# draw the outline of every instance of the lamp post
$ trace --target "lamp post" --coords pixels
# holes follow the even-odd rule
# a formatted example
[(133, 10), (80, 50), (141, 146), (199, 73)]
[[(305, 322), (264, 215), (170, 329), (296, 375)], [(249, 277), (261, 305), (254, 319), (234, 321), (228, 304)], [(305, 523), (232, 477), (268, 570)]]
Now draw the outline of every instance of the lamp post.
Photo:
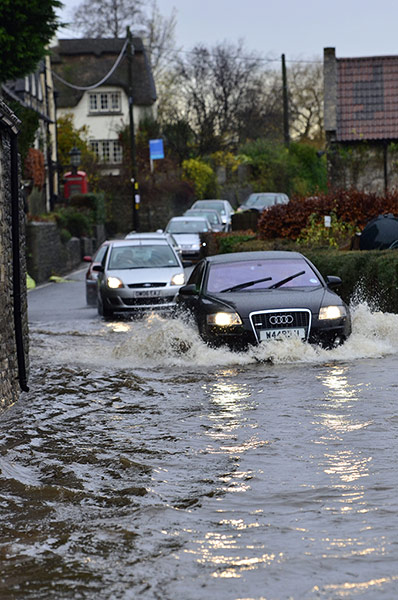
[(75, 146), (74, 146), (69, 153), (71, 166), (72, 166), (72, 172), (75, 176), (77, 174), (77, 170), (80, 164), (81, 158), (81, 151)]

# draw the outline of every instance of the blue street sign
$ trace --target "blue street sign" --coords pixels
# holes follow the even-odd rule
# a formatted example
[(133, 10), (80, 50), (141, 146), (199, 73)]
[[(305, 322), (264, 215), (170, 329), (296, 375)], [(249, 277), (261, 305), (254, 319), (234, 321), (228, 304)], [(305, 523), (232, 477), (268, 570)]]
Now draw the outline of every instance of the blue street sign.
[(150, 155), (150, 159), (152, 160), (163, 159), (164, 157), (164, 153), (163, 140), (161, 139), (156, 139), (152, 140), (149, 140)]

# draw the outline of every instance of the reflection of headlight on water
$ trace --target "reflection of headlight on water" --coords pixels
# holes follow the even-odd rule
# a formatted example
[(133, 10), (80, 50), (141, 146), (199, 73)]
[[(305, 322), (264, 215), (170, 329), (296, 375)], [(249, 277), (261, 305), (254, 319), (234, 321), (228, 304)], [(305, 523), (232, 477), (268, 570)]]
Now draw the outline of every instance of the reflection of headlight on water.
[(215, 325), (221, 327), (226, 327), (236, 325), (241, 325), (242, 323), (240, 316), (236, 313), (219, 312), (213, 314), (207, 315), (207, 324), (211, 325)]
[(319, 313), (319, 320), (328, 320), (337, 319), (346, 316), (346, 309), (342, 306), (327, 306), (325, 307), (321, 307)]

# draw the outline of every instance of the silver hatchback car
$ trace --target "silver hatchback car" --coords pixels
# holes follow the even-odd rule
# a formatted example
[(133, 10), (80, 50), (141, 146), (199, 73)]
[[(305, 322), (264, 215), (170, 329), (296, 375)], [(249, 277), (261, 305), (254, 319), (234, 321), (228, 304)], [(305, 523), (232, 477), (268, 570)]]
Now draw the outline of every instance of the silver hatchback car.
[(153, 311), (164, 313), (170, 313), (175, 307), (177, 294), (180, 288), (185, 282), (184, 270), (179, 256), (167, 241), (163, 239), (125, 239), (110, 242), (105, 257), (100, 265), (94, 266), (94, 270), (98, 271), (97, 304), (99, 315), (109, 318), (116, 312), (128, 312), (141, 315)]

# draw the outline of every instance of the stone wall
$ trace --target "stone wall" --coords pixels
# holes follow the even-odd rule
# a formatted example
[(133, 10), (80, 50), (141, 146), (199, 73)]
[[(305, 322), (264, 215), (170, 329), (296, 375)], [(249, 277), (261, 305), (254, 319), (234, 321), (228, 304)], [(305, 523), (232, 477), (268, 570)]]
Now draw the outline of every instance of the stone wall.
[[(18, 161), (12, 160), (12, 141), (15, 137), (17, 130), (17, 120), (4, 103), (0, 99), (0, 410), (17, 400), (28, 370), (28, 332), (24, 224), (23, 198), (18, 191)], [(20, 279), (17, 289), (14, 284), (13, 241), (13, 234), (15, 230), (12, 226), (13, 204), (13, 190), (16, 209), (19, 205), (19, 263)], [(21, 336), (16, 335), (14, 296), (15, 289), (20, 290), (17, 315)], [(12, 164), (15, 168), (14, 181), (17, 185), (12, 186)], [(19, 342), (19, 355), (17, 347), (17, 338)]]
[(92, 255), (96, 249), (97, 243), (95, 238), (73, 238), (64, 244), (61, 240), (59, 229), (55, 223), (45, 222), (30, 222), (27, 226), (27, 266), (29, 275), (34, 279), (36, 283), (42, 283), (48, 280), (53, 275), (61, 276), (66, 274), (79, 266), (84, 255)]
[(353, 188), (365, 192), (382, 195), (386, 191), (398, 190), (398, 150), (397, 145), (392, 143), (387, 145), (368, 142), (359, 143), (346, 144), (334, 142), (330, 143), (327, 155), (328, 161), (328, 171), (329, 183), (333, 189), (348, 189)]

